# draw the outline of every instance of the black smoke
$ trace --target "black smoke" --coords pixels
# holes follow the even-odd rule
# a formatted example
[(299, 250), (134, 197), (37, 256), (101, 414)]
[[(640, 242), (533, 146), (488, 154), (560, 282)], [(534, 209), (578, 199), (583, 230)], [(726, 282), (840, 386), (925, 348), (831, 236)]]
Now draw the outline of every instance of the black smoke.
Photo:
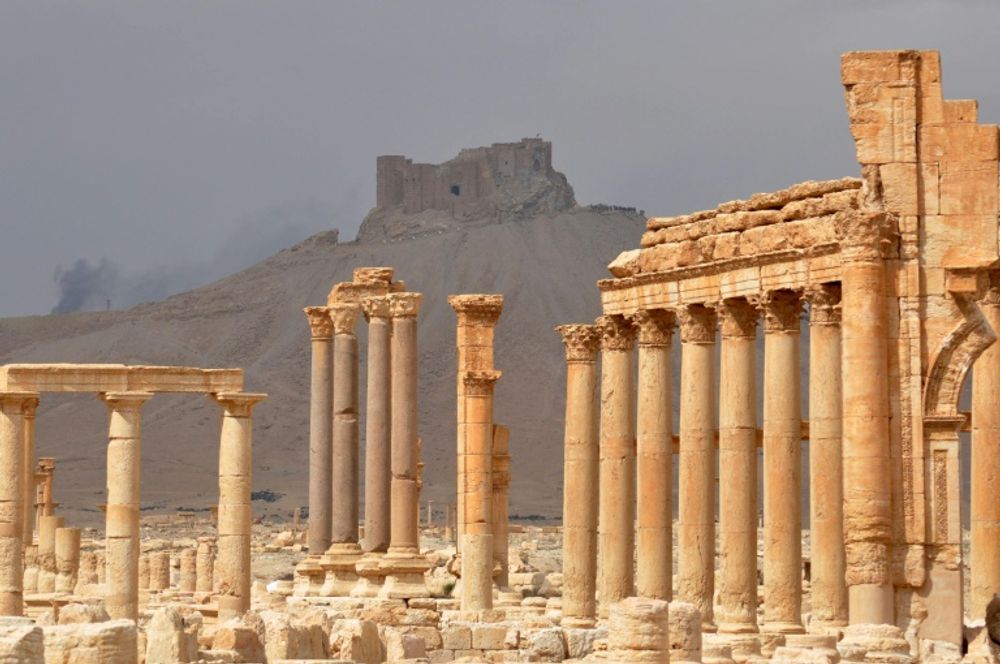
[(57, 267), (54, 279), (59, 288), (60, 295), (57, 305), (51, 310), (54, 314), (107, 308), (109, 301), (113, 299), (119, 279), (119, 269), (104, 257), (94, 266), (86, 258), (79, 258), (70, 269), (64, 269), (61, 265)]

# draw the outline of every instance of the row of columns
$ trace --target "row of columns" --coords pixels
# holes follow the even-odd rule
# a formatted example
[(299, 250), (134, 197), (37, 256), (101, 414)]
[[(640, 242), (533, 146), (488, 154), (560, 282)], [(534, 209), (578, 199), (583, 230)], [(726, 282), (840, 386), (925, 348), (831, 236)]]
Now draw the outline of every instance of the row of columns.
[[(757, 467), (756, 326), (762, 311), (765, 323), (763, 448), (764, 454), (765, 630), (786, 633), (801, 632), (801, 424), (799, 376), (801, 293), (777, 290), (753, 301), (737, 297), (709, 306), (698, 304), (667, 310), (641, 311), (630, 317), (602, 316), (595, 325), (560, 326), (567, 353), (564, 537), (564, 619), (574, 624), (591, 625), (596, 617), (593, 580), (600, 579), (600, 610), (633, 594), (657, 599), (672, 600), (672, 443), (671, 344), (675, 324), (680, 326), (681, 364), (679, 451), (678, 597), (699, 607), (704, 629), (736, 634), (757, 632)], [(847, 617), (841, 488), (839, 287), (831, 284), (808, 291), (812, 327), (810, 397), (818, 427), (811, 439), (814, 450), (812, 481), (814, 603), (819, 621), (845, 625)], [(719, 615), (715, 617), (715, 448), (718, 446), (720, 568)], [(597, 350), (601, 350), (600, 426), (594, 404)], [(715, 395), (715, 346), (717, 329), (721, 329), (719, 396)], [(599, 477), (598, 510), (587, 498)], [(633, 376), (633, 351), (638, 340), (638, 377)], [(597, 568), (595, 528), (599, 528), (600, 575)]]

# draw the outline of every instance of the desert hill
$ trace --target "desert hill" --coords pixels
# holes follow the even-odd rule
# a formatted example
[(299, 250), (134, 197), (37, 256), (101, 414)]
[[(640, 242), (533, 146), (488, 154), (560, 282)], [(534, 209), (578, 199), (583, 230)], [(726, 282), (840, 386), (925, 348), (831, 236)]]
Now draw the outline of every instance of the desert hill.
[[(499, 292), (505, 295), (505, 311), (498, 326), (496, 364), (505, 373), (497, 388), (496, 421), (510, 425), (513, 462), (511, 514), (557, 516), (561, 513), (564, 352), (553, 325), (590, 320), (600, 312), (596, 280), (607, 275), (606, 266), (622, 249), (637, 246), (645, 221), (635, 210), (571, 207), (562, 211), (544, 210), (507, 219), (495, 217), (454, 224), (437, 223), (399, 239), (338, 244), (335, 231), (318, 235), (221, 281), (157, 302), (122, 311), (0, 319), (0, 362), (111, 362), (245, 368), (247, 389), (271, 394), (256, 411), (254, 489), (282, 495), (275, 503), (255, 502), (256, 513), (283, 512), (307, 503), (309, 333), (302, 307), (324, 303), (331, 284), (350, 279), (354, 267), (391, 265), (409, 289), (425, 293), (420, 320), (420, 432), (424, 440), (425, 499), (454, 501), (455, 443), (454, 315), (445, 298), (452, 292)], [(144, 407), (142, 506), (151, 511), (206, 507), (217, 500), (218, 407), (201, 396), (158, 396)], [(106, 408), (91, 395), (44, 396), (37, 424), (38, 455), (57, 457), (56, 495), (70, 519), (100, 523), (98, 504), (105, 501)], [(420, 212), (433, 221), (435, 211)], [(362, 359), (362, 404), (365, 367)]]

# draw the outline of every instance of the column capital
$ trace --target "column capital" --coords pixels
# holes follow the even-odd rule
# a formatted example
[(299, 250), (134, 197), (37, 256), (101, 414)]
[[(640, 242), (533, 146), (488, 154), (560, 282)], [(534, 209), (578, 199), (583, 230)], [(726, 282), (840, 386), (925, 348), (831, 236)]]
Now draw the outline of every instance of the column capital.
[(702, 304), (693, 304), (679, 307), (675, 312), (680, 326), (682, 343), (693, 343), (710, 344), (715, 342), (717, 322), (717, 315), (714, 309)]
[(503, 308), (503, 294), (458, 294), (448, 296), (448, 302), (457, 314), (460, 325), (469, 325), (492, 326), (496, 324)]
[(335, 336), (346, 335), (355, 335), (358, 317), (361, 311), (361, 306), (356, 303), (334, 303), (329, 308), (329, 316), (332, 321)]
[(804, 292), (804, 298), (809, 304), (809, 325), (816, 325), (839, 326), (841, 322), (841, 287), (839, 283), (830, 283), (826, 284), (819, 284), (808, 287)]
[(624, 317), (620, 315), (602, 315), (596, 319), (596, 325), (601, 333), (601, 350), (610, 350), (630, 351), (634, 349), (636, 333), (634, 326)]
[(725, 339), (755, 339), (758, 321), (760, 314), (756, 306), (745, 298), (727, 298), (720, 301), (717, 310), (719, 318), (721, 335)]
[(640, 310), (631, 315), (631, 320), (638, 331), (638, 346), (643, 347), (665, 347), (670, 346), (675, 326), (675, 317), (672, 311), (661, 309), (651, 309), (649, 310)]
[(40, 397), (36, 393), (36, 396), (25, 398), (22, 404), (22, 413), (25, 418), (31, 419), (36, 417), (36, 413), (40, 402)]
[(882, 260), (886, 247), (891, 243), (892, 219), (887, 213), (856, 210), (846, 210), (835, 215), (835, 225), (840, 242), (842, 259), (846, 262), (868, 262)]
[(466, 392), (466, 396), (488, 396), (492, 394), (496, 382), (501, 376), (503, 372), (496, 370), (490, 370), (486, 371), (473, 371), (463, 372), (463, 382)]
[(391, 318), (413, 318), (418, 315), (420, 306), (422, 299), (422, 294), (413, 292), (401, 292), (399, 293), (392, 293), (386, 296), (389, 301), (389, 307)]
[(373, 318), (384, 319), (390, 318), (390, 305), (388, 296), (370, 296), (362, 299), (361, 306), (366, 319), (369, 323)]
[(124, 411), (138, 411), (146, 401), (150, 400), (155, 395), (151, 392), (137, 391), (123, 391), (119, 392), (108, 392), (102, 393), (98, 396), (111, 408)]
[[(10, 392), (0, 392), (0, 406), (4, 406), (10, 408), (20, 409), (22, 414), (27, 416), (31, 402), (37, 407), (39, 395), (37, 392), (15, 391)], [(31, 415), (33, 416), (34, 410), (32, 409)]]
[(800, 292), (788, 290), (775, 290), (764, 293), (760, 299), (760, 307), (764, 315), (764, 325), (766, 333), (799, 333), (802, 310), (802, 298)]
[(303, 309), (307, 317), (311, 333), (311, 338), (315, 340), (328, 340), (332, 337), (333, 331), (333, 325), (328, 307), (320, 306), (310, 306)]
[(211, 395), (213, 399), (222, 406), (226, 414), (236, 417), (249, 417), (254, 407), (260, 402), (267, 398), (267, 394), (259, 393), (227, 392), (221, 392)]
[(577, 362), (595, 362), (597, 353), (600, 347), (601, 339), (601, 331), (599, 326), (590, 324), (571, 324), (569, 325), (561, 325), (554, 328), (561, 336), (566, 352), (566, 359), (568, 363)]

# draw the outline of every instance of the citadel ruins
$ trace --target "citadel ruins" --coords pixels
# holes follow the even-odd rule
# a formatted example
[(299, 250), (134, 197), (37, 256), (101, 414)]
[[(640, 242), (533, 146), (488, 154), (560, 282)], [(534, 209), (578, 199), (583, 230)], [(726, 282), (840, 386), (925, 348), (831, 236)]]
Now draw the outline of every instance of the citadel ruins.
[[(510, 517), (511, 455), (523, 452), (494, 410), (505, 369), (495, 350), (496, 335), (513, 303), (501, 293), (458, 293), (439, 303), (419, 292), (422, 275), (363, 265), (305, 309), (300, 342), (310, 348), (309, 395), (308, 513), (279, 529), (255, 522), (252, 506), (253, 410), (267, 395), (245, 391), (243, 370), (108, 364), (7, 364), (0, 373), (0, 661), (40, 663), (295, 662), (703, 662), (707, 663), (1000, 662), (1000, 344), (1000, 130), (978, 123), (976, 101), (943, 99), (939, 54), (932, 50), (845, 53), (840, 72), (861, 177), (801, 183), (690, 214), (649, 218), (638, 248), (624, 247), (596, 288), (603, 313), (594, 321), (565, 321), (550, 336), (565, 358), (563, 466), (551, 470), (564, 495), (561, 526), (523, 525)], [(442, 210), (457, 224), (576, 205), (571, 187), (552, 167), (550, 143), (527, 140), (471, 150), (438, 167), (388, 155), (377, 160), (377, 203), (360, 234), (385, 241), (414, 230), (422, 213)], [(141, 517), (142, 407), (161, 393), (205, 394), (222, 420), (218, 454), (218, 502), (210, 517), (186, 513), (155, 522)], [(109, 421), (103, 531), (76, 528), (59, 515), (60, 459), (36, 455), (36, 416), (43, 393), (92, 392), (107, 406)], [(428, 306), (447, 307), (455, 313), (455, 480), (451, 499), (437, 509), (421, 500), (426, 460), (421, 435), (421, 312)], [(970, 531), (963, 535), (960, 434), (971, 431)], [(265, 553), (287, 553), (285, 568), (262, 571)], [(961, 410), (960, 394), (971, 383), (971, 412)], [(679, 391), (672, 388), (679, 345)], [(808, 451), (808, 480), (803, 478), (803, 445)]]

